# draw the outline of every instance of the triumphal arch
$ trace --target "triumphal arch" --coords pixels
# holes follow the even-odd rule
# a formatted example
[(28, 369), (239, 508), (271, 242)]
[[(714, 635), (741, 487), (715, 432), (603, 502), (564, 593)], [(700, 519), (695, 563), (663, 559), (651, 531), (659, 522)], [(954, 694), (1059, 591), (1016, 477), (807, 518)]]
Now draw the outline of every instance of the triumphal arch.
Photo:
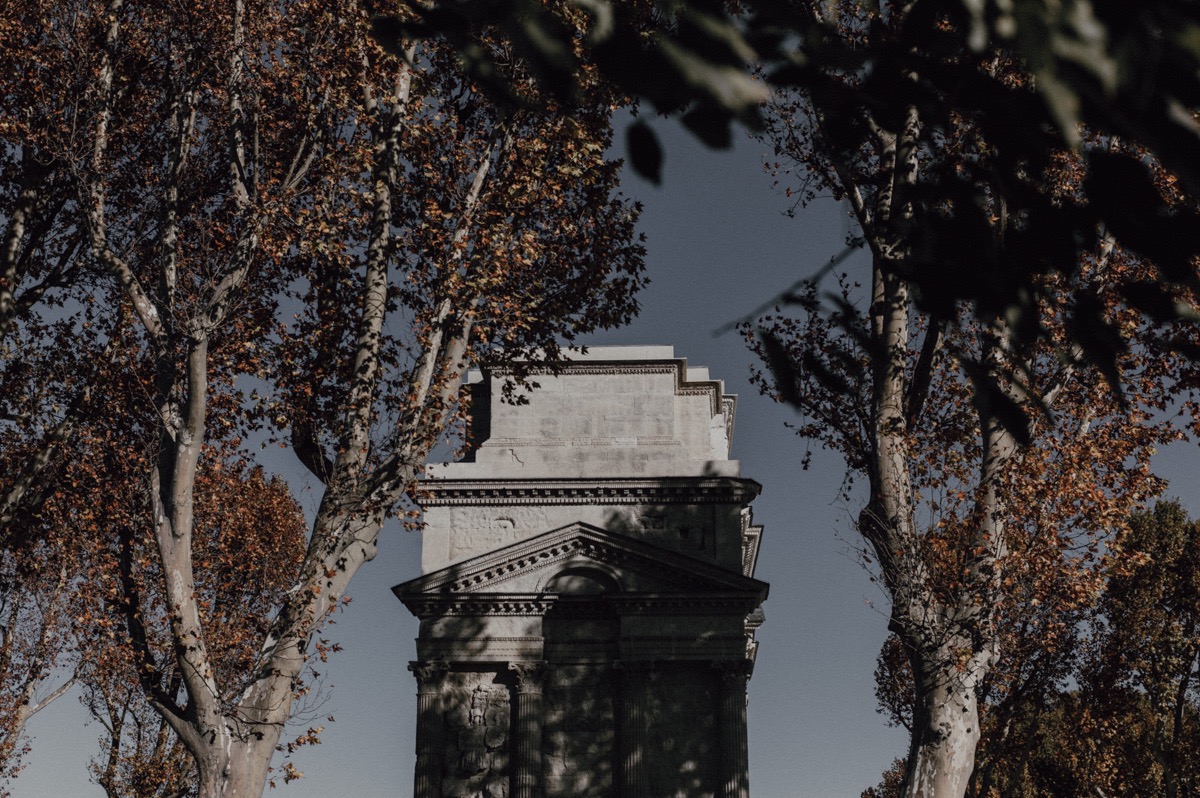
[(736, 401), (703, 368), (691, 368), (668, 347), (597, 347), (558, 368), (531, 375), (538, 386), (517, 403), (503, 397), (506, 374), (486, 371), (471, 378), (473, 449), (464, 462), (430, 468), (420, 499), (424, 512), (422, 575), (393, 589), (420, 621), (416, 661), (410, 664), (419, 691), (414, 798), (744, 798), (748, 795), (746, 697), (768, 585), (753, 578), (761, 529), (753, 524), (749, 504), (760, 490), (728, 456)]

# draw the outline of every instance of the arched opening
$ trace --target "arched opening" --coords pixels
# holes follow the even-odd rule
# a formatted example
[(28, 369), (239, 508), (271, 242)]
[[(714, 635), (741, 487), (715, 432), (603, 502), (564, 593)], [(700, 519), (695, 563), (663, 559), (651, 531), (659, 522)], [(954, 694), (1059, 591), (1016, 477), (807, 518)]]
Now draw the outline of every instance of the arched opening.
[(545, 592), (573, 596), (592, 596), (620, 592), (620, 586), (613, 576), (596, 568), (583, 567), (567, 568), (551, 578), (546, 585)]

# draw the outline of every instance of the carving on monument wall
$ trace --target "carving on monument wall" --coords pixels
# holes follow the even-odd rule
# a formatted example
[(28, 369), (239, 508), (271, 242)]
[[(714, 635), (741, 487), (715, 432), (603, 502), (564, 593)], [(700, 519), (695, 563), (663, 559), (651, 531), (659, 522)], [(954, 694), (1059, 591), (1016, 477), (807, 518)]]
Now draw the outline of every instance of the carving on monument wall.
[(715, 554), (714, 536), (712, 526), (682, 523), (677, 528), (681, 550), (710, 554)]
[(544, 532), (547, 527), (546, 511), (541, 507), (495, 507), (454, 507), (451, 512), (451, 520), (453, 531), (450, 548), (450, 556), (452, 560), (505, 546), (536, 533)]
[(509, 747), (511, 708), (508, 687), (495, 683), (496, 673), (460, 673), (449, 676), (443, 694), (444, 750), (443, 755), (441, 791), (443, 798), (507, 798), (510, 784)]
[(633, 520), (634, 527), (646, 541), (674, 549), (693, 556), (703, 555), (710, 558), (716, 554), (715, 537), (715, 518), (709, 507), (701, 518), (696, 508), (681, 509), (676, 507), (657, 506), (636, 511)]

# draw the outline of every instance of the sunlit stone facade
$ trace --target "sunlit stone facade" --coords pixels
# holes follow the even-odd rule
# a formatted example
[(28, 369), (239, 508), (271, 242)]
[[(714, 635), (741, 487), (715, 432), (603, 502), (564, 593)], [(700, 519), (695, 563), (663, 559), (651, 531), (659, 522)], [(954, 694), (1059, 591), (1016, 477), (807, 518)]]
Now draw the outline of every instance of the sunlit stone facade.
[(485, 373), (472, 379), (474, 449), (465, 462), (431, 468), (421, 499), (425, 514), (421, 576), (393, 589), (421, 622), (413, 671), (418, 692), (415, 798), (673, 798), (685, 796), (747, 797), (746, 688), (757, 650), (754, 638), (768, 586), (753, 578), (761, 529), (752, 524), (749, 505), (760, 486), (739, 476), (738, 463), (728, 459), (736, 401), (702, 368), (690, 368), (667, 347), (604, 347), (575, 356), (557, 372), (533, 375), (539, 387), (518, 404), (502, 399), (503, 373)]

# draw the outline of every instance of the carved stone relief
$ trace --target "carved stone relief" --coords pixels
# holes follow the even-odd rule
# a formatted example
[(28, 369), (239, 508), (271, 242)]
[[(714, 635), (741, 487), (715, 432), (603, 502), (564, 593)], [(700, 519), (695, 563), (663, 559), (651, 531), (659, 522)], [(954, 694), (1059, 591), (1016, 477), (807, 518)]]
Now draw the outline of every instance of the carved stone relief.
[(715, 554), (714, 537), (712, 527), (703, 525), (682, 523), (677, 528), (681, 550), (710, 554)]
[(716, 554), (714, 521), (711, 510), (707, 507), (701, 516), (698, 508), (688, 508), (684, 512), (678, 508), (653, 507), (635, 512), (634, 519), (635, 528), (647, 541), (686, 553), (692, 556), (711, 557)]
[(547, 527), (546, 513), (543, 507), (454, 507), (451, 514), (451, 527), (453, 531), (450, 547), (450, 558), (454, 560), (505, 546), (536, 533), (546, 531)]
[(443, 798), (507, 798), (509, 793), (510, 771), (509, 741), (511, 712), (509, 690), (504, 685), (495, 684), (495, 673), (467, 673), (450, 675), (443, 693), (443, 712), (445, 748), (443, 754), (441, 791)]

